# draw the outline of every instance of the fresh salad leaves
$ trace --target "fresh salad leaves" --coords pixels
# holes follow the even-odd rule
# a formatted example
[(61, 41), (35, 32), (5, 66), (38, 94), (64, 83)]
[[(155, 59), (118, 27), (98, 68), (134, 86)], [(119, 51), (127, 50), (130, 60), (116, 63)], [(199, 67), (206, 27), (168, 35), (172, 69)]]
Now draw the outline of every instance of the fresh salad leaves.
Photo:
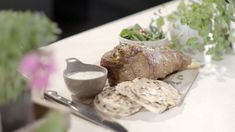
[(135, 25), (129, 28), (126, 28), (121, 31), (120, 36), (127, 39), (137, 41), (152, 41), (161, 39), (165, 38), (165, 36), (162, 30), (153, 25), (151, 21), (149, 28), (147, 29), (142, 28), (139, 24), (135, 24)]

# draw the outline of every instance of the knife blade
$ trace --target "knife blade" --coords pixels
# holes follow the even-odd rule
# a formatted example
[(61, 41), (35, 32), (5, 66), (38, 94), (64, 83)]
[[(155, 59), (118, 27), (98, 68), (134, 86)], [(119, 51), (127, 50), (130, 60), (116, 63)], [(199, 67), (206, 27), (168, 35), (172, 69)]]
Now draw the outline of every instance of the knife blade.
[(165, 79), (163, 80), (165, 81), (172, 85), (175, 88), (182, 94), (183, 98), (186, 96), (192, 85), (196, 78), (197, 78), (199, 71), (198, 69), (186, 69), (188, 70), (181, 71), (176, 73), (169, 76)]
[(49, 90), (44, 93), (44, 98), (58, 103), (64, 105), (68, 107), (72, 110), (72, 113), (82, 118), (95, 124), (103, 127), (106, 128), (110, 129), (117, 132), (129, 132), (123, 126), (116, 122), (111, 120), (108, 120), (104, 118), (96, 112), (96, 110), (90, 106), (78, 102), (74, 102), (63, 97), (59, 95), (56, 91)]

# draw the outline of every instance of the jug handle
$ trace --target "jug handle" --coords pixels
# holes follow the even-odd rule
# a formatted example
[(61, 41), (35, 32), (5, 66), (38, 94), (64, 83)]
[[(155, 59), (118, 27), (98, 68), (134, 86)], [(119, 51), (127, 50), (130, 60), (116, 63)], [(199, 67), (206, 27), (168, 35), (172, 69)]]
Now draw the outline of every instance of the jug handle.
[(72, 66), (74, 64), (80, 64), (84, 65), (84, 63), (83, 63), (79, 60), (76, 58), (68, 58), (66, 59), (67, 67), (67, 68)]
[(76, 58), (67, 58), (66, 61), (66, 63), (75, 63), (73, 62), (78, 63), (82, 63), (83, 64), (81, 61)]

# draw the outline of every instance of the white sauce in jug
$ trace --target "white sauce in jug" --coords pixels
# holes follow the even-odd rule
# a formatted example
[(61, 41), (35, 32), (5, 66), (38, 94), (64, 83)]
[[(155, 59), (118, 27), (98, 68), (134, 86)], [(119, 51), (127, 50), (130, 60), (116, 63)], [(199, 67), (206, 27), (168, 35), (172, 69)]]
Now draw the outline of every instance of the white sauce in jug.
[(68, 75), (69, 78), (73, 79), (84, 80), (98, 78), (104, 75), (104, 73), (99, 71), (85, 71), (83, 72), (79, 72), (73, 73)]

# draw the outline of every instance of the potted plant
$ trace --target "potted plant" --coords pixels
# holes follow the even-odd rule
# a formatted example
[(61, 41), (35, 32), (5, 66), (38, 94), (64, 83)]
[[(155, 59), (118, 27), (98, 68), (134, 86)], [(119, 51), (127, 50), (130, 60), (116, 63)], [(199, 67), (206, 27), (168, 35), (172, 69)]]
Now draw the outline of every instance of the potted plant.
[(69, 115), (69, 111), (66, 107), (59, 105), (54, 104), (49, 102), (46, 102), (38, 98), (33, 97), (32, 99), (33, 103), (33, 111), (34, 121), (31, 121), (31, 123), (16, 130), (14, 131), (17, 132), (66, 132), (69, 127), (70, 120)]
[(24, 126), (29, 123), (33, 120), (33, 104), (31, 98), (31, 91), (35, 90), (38, 92), (42, 92), (46, 88), (50, 74), (53, 70), (54, 65), (53, 63), (51, 54), (38, 50), (36, 49), (42, 44), (48, 44), (48, 43), (56, 40), (57, 35), (60, 31), (55, 23), (51, 22), (45, 15), (38, 13), (33, 13), (28, 11), (22, 12), (9, 11), (0, 11), (0, 50), (1, 48), (0, 57), (0, 112), (2, 131), (12, 131)]
[(221, 60), (223, 55), (232, 52), (232, 44), (234, 40), (235, 31), (233, 26), (232, 26), (235, 19), (233, 15), (235, 10), (234, 6), (234, 2), (231, 0), (199, 0), (197, 1), (181, 1), (178, 6), (176, 11), (166, 17), (170, 24), (170, 29), (171, 39), (175, 41), (170, 45), (170, 47), (179, 49), (183, 51), (193, 52), (198, 51), (202, 52), (206, 52), (206, 54), (211, 56), (213, 60)]

